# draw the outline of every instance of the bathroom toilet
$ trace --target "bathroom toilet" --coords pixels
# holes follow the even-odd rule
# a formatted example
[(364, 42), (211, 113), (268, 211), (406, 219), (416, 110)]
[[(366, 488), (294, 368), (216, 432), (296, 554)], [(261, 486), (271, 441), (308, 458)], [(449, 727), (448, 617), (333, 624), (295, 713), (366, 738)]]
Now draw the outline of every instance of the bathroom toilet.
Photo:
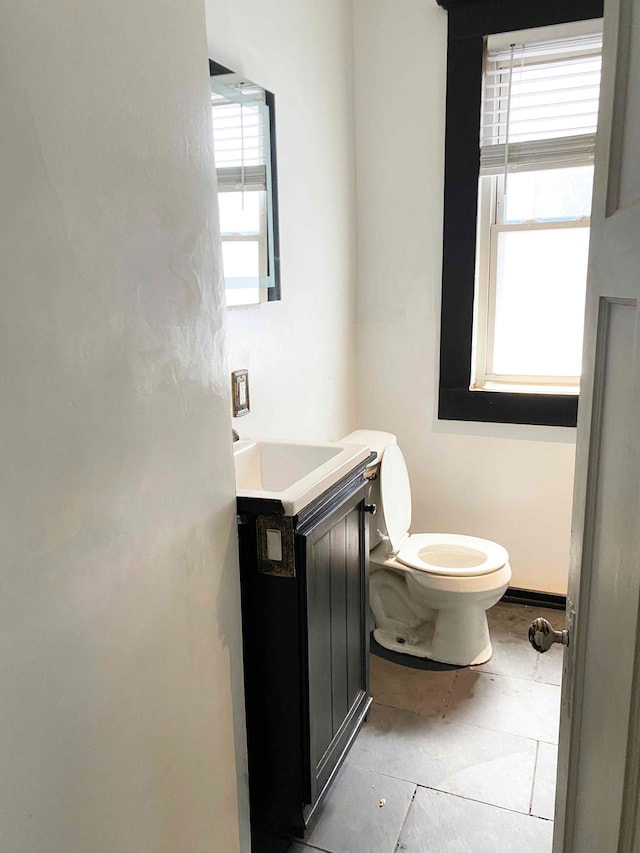
[(436, 533), (408, 533), (411, 522), (411, 496), (408, 472), (403, 455), (392, 434), (378, 431), (358, 430), (347, 436), (344, 442), (367, 445), (377, 454), (367, 473), (371, 480), (368, 503), (377, 505), (370, 524), (370, 563), (369, 600), (375, 619), (374, 639), (388, 649), (449, 664), (466, 665), (485, 663), (492, 654), (486, 611), (500, 599), (509, 585), (511, 574), (507, 551), (500, 545), (485, 539), (458, 534)]

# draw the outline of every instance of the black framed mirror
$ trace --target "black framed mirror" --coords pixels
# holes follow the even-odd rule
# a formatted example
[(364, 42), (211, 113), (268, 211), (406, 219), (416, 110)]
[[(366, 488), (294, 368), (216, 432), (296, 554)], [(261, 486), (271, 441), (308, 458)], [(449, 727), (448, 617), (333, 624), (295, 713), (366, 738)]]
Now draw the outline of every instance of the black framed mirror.
[(273, 93), (215, 61), (209, 60), (212, 115), (222, 250), (227, 306), (250, 305), (281, 299), (276, 145), (275, 136), (275, 101)]

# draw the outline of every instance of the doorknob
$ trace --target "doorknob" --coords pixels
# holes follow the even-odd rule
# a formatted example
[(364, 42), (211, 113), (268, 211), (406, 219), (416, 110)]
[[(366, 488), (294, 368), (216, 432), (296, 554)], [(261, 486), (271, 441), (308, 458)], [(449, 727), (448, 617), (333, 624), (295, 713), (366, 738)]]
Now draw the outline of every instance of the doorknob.
[(534, 620), (529, 628), (528, 633), (529, 642), (537, 652), (543, 653), (549, 650), (554, 643), (559, 643), (565, 646), (569, 646), (569, 630), (555, 631), (552, 626), (545, 618), (539, 617)]

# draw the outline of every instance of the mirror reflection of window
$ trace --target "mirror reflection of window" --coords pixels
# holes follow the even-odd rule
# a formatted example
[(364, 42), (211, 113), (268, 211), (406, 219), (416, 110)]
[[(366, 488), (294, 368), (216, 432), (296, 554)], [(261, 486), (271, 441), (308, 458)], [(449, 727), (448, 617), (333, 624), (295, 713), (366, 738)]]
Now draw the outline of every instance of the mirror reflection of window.
[(274, 190), (274, 159), (271, 135), (273, 120), (268, 92), (234, 73), (224, 70), (210, 77), (215, 160), (218, 188), (218, 203), (221, 233), (223, 266), (228, 306), (255, 304), (279, 298), (279, 285), (277, 271), (277, 215)]

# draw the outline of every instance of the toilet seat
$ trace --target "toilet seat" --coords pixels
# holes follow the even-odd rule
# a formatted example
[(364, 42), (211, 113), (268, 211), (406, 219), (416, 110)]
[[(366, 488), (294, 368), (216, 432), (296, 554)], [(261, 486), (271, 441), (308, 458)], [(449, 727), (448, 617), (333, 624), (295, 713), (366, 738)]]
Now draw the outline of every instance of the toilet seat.
[(407, 536), (402, 542), (396, 555), (397, 560), (415, 570), (431, 574), (452, 577), (469, 577), (486, 575), (502, 569), (508, 561), (508, 553), (502, 546), (489, 540), (465, 535), (428, 533)]
[(485, 539), (466, 535), (433, 533), (413, 534), (408, 533), (411, 522), (411, 493), (408, 473), (403, 454), (397, 444), (387, 446), (382, 456), (379, 469), (380, 483), (380, 508), (393, 554), (398, 561), (413, 569), (430, 574), (453, 577), (471, 577), (485, 575), (502, 569), (508, 563), (508, 553), (501, 545)]

